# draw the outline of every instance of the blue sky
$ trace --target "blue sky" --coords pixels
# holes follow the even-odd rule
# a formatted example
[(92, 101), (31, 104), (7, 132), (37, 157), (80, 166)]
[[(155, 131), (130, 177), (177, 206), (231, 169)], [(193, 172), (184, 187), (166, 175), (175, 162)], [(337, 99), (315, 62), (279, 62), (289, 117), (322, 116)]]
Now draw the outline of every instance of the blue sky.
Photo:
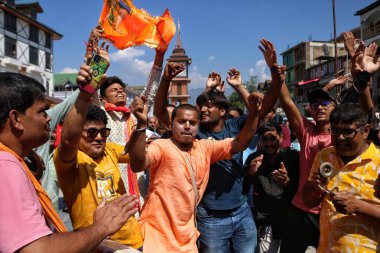
[[(189, 89), (203, 87), (208, 73), (214, 70), (225, 76), (229, 67), (236, 67), (242, 72), (243, 81), (248, 79), (250, 75), (257, 75), (262, 80), (269, 77), (269, 72), (264, 63), (262, 55), (258, 48), (260, 38), (264, 37), (275, 43), (278, 55), (289, 47), (308, 39), (310, 34), (314, 40), (329, 40), (333, 35), (332, 14), (332, 0), (274, 0), (270, 1), (258, 0), (238, 0), (232, 1), (218, 0), (134, 0), (135, 6), (145, 9), (153, 15), (161, 15), (167, 6), (176, 22), (180, 19), (182, 44), (192, 61), (189, 73), (192, 80)], [(65, 36), (60, 40), (54, 42), (54, 72), (59, 73), (63, 71), (68, 72), (79, 68), (83, 58), (85, 47), (84, 42), (88, 37), (90, 31), (97, 23), (103, 4), (103, 0), (68, 0), (64, 1), (46, 0), (39, 0), (40, 4), (45, 11), (37, 19)], [(141, 47), (120, 51), (111, 48), (111, 65), (108, 71), (108, 75), (117, 75), (131, 85), (141, 85), (145, 84), (154, 56), (154, 50), (146, 47)], [(353, 15), (356, 11), (363, 8), (375, 0), (336, 0), (337, 34), (355, 27), (359, 26), (359, 17)], [(169, 57), (176, 41), (175, 36), (165, 56)]]

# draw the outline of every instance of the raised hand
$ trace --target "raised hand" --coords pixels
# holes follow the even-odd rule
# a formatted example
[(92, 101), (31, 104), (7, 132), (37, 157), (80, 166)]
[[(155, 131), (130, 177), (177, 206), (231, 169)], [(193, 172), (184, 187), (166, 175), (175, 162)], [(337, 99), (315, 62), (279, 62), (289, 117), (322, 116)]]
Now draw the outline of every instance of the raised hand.
[(365, 42), (361, 41), (358, 47), (355, 52), (354, 56), (352, 58), (351, 63), (352, 61), (351, 68), (351, 74), (354, 80), (356, 80), (359, 73), (364, 71), (363, 66), (363, 61), (365, 48), (366, 48), (364, 43)]
[(100, 25), (99, 25), (94, 28), (93, 28), (91, 32), (87, 43), (85, 59), (86, 58), (88, 62), (93, 56), (93, 53), (96, 49), (97, 51), (99, 41), (101, 38), (104, 31), (101, 27)]
[(269, 68), (272, 70), (273, 65), (276, 64), (277, 64), (277, 57), (275, 48), (274, 44), (264, 38), (263, 37), (260, 41), (260, 42), (262, 46), (259, 46), (260, 51), (262, 52), (266, 62)]
[(165, 67), (164, 73), (162, 79), (169, 82), (180, 73), (184, 70), (185, 70), (185, 66), (179, 63), (172, 62), (168, 62)]
[(129, 218), (137, 212), (136, 206), (138, 202), (136, 197), (125, 194), (114, 200), (109, 202), (104, 198), (103, 200), (96, 209), (94, 215), (94, 225), (97, 225), (102, 231), (104, 230), (106, 235), (111, 235), (117, 231), (126, 223)]
[(259, 92), (253, 92), (249, 95), (248, 100), (249, 106), (248, 111), (257, 112), (259, 112), (261, 109), (262, 103), (264, 96), (264, 94)]
[(369, 46), (365, 48), (364, 53), (363, 61), (363, 65), (362, 69), (367, 72), (372, 73), (376, 72), (380, 67), (380, 62), (379, 58), (375, 58), (377, 49), (377, 44), (373, 42)]
[(224, 82), (223, 82), (221, 77), (219, 73), (212, 71), (208, 76), (208, 78), (206, 84), (206, 90), (208, 91), (216, 89), (217, 90), (221, 92), (224, 92)]
[(226, 79), (228, 84), (235, 88), (236, 87), (242, 85), (242, 80), (240, 72), (238, 70), (234, 68), (230, 68), (228, 72), (227, 73), (227, 77)]
[(257, 172), (262, 163), (264, 154), (261, 154), (261, 155), (257, 157), (252, 160), (249, 167), (248, 172), (251, 176), (254, 176)]
[(337, 212), (344, 214), (351, 214), (356, 212), (359, 208), (359, 204), (360, 204), (358, 200), (354, 195), (353, 193), (346, 191), (340, 191), (331, 195), (331, 199)]
[(329, 91), (333, 89), (334, 87), (343, 85), (345, 84), (348, 79), (349, 81), (349, 76), (347, 75), (343, 75), (345, 76), (340, 76), (337, 78), (330, 80), (323, 88), (323, 90), (328, 92)]
[(108, 49), (109, 51), (109, 44), (105, 43), (107, 42), (102, 42), (101, 46), (96, 48), (94, 51), (108, 62), (108, 66), (110, 63), (110, 59)]
[(130, 109), (134, 115), (137, 119), (139, 125), (145, 125), (147, 124), (147, 120), (148, 108), (145, 102), (146, 102), (145, 96), (139, 97), (136, 96), (132, 102), (130, 106)]
[(285, 187), (288, 187), (290, 183), (290, 179), (288, 176), (288, 174), (285, 166), (282, 161), (281, 164), (281, 168), (272, 172), (272, 174), (271, 174), (274, 181)]
[(92, 72), (91, 68), (87, 65), (83, 64), (80, 68), (78, 75), (76, 79), (76, 83), (77, 83), (79, 87), (83, 87), (87, 84), (91, 82), (92, 78)]
[(352, 59), (353, 55), (354, 57), (355, 51), (355, 38), (351, 32), (344, 32), (342, 33), (344, 40), (344, 44), (345, 48)]

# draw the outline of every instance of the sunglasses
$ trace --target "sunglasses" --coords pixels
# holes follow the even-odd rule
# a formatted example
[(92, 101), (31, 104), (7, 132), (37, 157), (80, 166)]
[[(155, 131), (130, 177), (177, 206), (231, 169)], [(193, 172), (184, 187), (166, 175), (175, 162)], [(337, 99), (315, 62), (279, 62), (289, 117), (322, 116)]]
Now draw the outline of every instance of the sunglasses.
[(335, 136), (338, 136), (343, 135), (343, 137), (349, 139), (353, 139), (359, 131), (360, 131), (365, 127), (363, 126), (359, 128), (355, 130), (356, 129), (340, 129), (331, 127), (331, 134)]
[(111, 129), (109, 128), (104, 128), (100, 129), (94, 128), (90, 128), (88, 129), (84, 129), (82, 130), (86, 132), (88, 138), (96, 138), (99, 133), (100, 133), (102, 137), (108, 137), (110, 135)]
[(329, 101), (322, 101), (320, 102), (314, 102), (310, 104), (311, 108), (315, 110), (319, 108), (320, 105), (323, 109), (329, 109), (331, 105), (331, 102)]

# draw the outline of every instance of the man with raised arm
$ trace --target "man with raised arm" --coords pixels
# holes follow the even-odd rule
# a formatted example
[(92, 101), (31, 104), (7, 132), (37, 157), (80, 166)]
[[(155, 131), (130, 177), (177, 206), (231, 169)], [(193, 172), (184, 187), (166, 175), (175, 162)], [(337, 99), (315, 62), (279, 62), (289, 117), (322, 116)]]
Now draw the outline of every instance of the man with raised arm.
[[(111, 76), (113, 77), (108, 77), (100, 88), (100, 96), (103, 103), (102, 109), (106, 110), (107, 120), (107, 127), (112, 130), (108, 139), (110, 141), (122, 145), (127, 142), (128, 142), (132, 134), (134, 128), (137, 122), (130, 110), (126, 105), (127, 94), (126, 93), (126, 85), (118, 76)], [(119, 168), (122, 180), (126, 189), (127, 193), (138, 196), (140, 201), (140, 208), (143, 204), (144, 200), (140, 193), (140, 188), (145, 185), (138, 183), (146, 181), (141, 179), (142, 176), (145, 180), (145, 173), (133, 173), (129, 165), (127, 164), (119, 164)], [(165, 48), (156, 49), (155, 59), (151, 70), (148, 77), (147, 86), (154, 85), (158, 86), (162, 71), (163, 60), (166, 50)]]
[[(88, 252), (94, 250), (101, 241), (116, 231), (137, 211), (134, 207), (137, 201), (134, 197), (125, 195), (107, 204), (104, 200), (95, 210), (93, 224), (77, 232), (65, 232), (65, 227), (55, 211), (49, 198), (40, 185), (31, 173), (23, 160), (32, 150), (48, 141), (50, 134), (50, 118), (46, 113), (47, 106), (44, 95), (45, 91), (43, 85), (31, 78), (18, 74), (6, 72), (0, 74), (0, 170), (1, 174), (0, 195), (0, 252), (9, 253), (13, 252), (30, 253), (39, 252), (43, 253), (48, 252)], [(54, 227), (54, 234), (50, 227)]]
[[(67, 205), (69, 210), (74, 229), (81, 229), (90, 226), (93, 222), (92, 213), (104, 198), (108, 200), (118, 199), (121, 196), (126, 193), (120, 174), (118, 163), (128, 163), (129, 159), (128, 154), (124, 154), (125, 147), (111, 142), (106, 142), (111, 130), (107, 127), (107, 117), (105, 111), (94, 105), (90, 105), (91, 95), (81, 90), (73, 108), (71, 109), (64, 122), (62, 129), (62, 138), (60, 143), (54, 154), (54, 162), (56, 167), (58, 179)], [(142, 246), (142, 240), (140, 230), (135, 218), (131, 217), (118, 231), (110, 236), (110, 239), (131, 247), (138, 249)], [(86, 85), (91, 78), (91, 73), (89, 65), (82, 65), (79, 74), (77, 81), (80, 87)], [(100, 55), (104, 58), (109, 60), (108, 55), (107, 46), (104, 50), (101, 46), (100, 51)], [(102, 81), (106, 80), (104, 75)]]
[[(153, 142), (148, 146), (147, 154), (145, 156), (145, 131), (141, 131), (138, 140), (131, 142), (129, 147), (131, 166), (134, 170), (140, 171), (150, 168), (150, 182), (149, 195), (143, 208), (140, 220), (141, 229), (144, 239), (144, 251), (151, 252), (198, 252), (196, 243), (199, 233), (195, 226), (196, 220), (195, 209), (203, 195), (209, 178), (210, 165), (219, 160), (230, 160), (233, 154), (243, 151), (248, 145), (256, 130), (261, 103), (261, 98), (258, 94), (254, 93), (249, 96), (249, 114), (241, 131), (235, 138), (228, 138), (219, 141), (206, 139), (197, 141), (196, 136), (199, 124), (199, 113), (194, 106), (186, 104), (180, 105), (173, 110), (171, 123), (172, 137), (168, 139), (160, 139)], [(136, 98), (132, 107), (140, 106), (140, 112), (143, 107), (141, 100)], [(142, 124), (139, 128), (147, 127)]]
[[(210, 171), (210, 178), (203, 199), (198, 207), (197, 214), (198, 228), (200, 232), (200, 252), (226, 252), (229, 247), (234, 252), (253, 252), (256, 246), (256, 229), (250, 208), (247, 202), (247, 197), (243, 187), (243, 180), (247, 172), (243, 165), (243, 152), (239, 152), (234, 154), (232, 159), (219, 161), (211, 166)], [(222, 140), (225, 138), (235, 137), (242, 127), (246, 119), (246, 115), (235, 119), (226, 119), (228, 108), (228, 101), (224, 96), (214, 91), (209, 91), (201, 94), (197, 99), (197, 105), (200, 111), (200, 127), (196, 137), (199, 139), (209, 139)], [(263, 104), (258, 116), (262, 119), (271, 109), (277, 100), (281, 86), (281, 82), (275, 80), (280, 78), (277, 72), (274, 72), (274, 82), (269, 92), (263, 99)], [(240, 73), (235, 68), (231, 68), (228, 73), (227, 83), (235, 89), (246, 105), (248, 104), (247, 99), (247, 92), (242, 83)], [(261, 48), (266, 60), (272, 62), (273, 65), (277, 63), (276, 54), (274, 48), (269, 47), (270, 42), (262, 38), (261, 43), (264, 48)], [(213, 82), (209, 77), (207, 87), (212, 86)], [(216, 82), (221, 79), (216, 76), (215, 87), (221, 86)]]

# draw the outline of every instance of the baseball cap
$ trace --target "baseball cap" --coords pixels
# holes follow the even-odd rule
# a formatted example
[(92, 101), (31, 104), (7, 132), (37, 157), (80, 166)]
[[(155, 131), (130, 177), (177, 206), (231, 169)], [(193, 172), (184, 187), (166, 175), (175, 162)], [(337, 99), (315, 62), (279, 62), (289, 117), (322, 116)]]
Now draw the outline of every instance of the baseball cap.
[(328, 93), (321, 89), (316, 89), (309, 93), (308, 98), (307, 98), (309, 103), (311, 103), (317, 99), (318, 98), (322, 98), (327, 100), (330, 101), (335, 102), (333, 103), (337, 104), (337, 101), (331, 96)]

